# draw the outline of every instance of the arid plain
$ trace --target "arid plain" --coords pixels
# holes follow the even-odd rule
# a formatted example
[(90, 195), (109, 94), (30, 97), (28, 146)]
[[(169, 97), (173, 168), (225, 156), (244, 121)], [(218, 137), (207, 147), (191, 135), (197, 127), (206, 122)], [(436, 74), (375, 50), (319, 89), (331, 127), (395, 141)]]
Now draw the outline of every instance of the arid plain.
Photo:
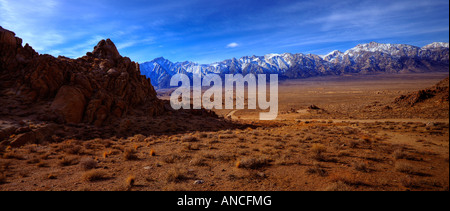
[[(439, 98), (441, 93), (411, 102), (408, 96), (433, 87), (449, 75), (445, 73), (435, 73), (327, 77), (282, 81), (279, 87), (279, 114), (276, 121), (258, 121), (258, 110), (215, 110), (223, 119), (202, 118), (194, 116), (180, 119), (176, 116), (157, 116), (144, 126), (161, 133), (143, 134), (125, 133), (121, 136), (90, 138), (76, 136), (59, 142), (2, 149), (0, 161), (0, 190), (111, 190), (152, 191), (157, 190), (230, 191), (360, 191), (449, 190), (449, 147), (448, 80), (440, 84), (447, 87), (446, 101)], [(160, 99), (168, 99), (170, 90), (157, 92)]]

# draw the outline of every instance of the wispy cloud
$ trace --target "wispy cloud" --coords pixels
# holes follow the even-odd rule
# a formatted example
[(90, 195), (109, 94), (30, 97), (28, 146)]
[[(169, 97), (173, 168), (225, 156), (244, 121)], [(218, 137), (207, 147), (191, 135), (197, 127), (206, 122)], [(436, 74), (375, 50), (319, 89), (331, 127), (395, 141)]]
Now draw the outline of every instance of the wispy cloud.
[(15, 32), (26, 42), (30, 43), (37, 50), (48, 50), (52, 47), (59, 44), (64, 43), (66, 39), (66, 35), (50, 24), (42, 24), (45, 23), (51, 23), (51, 20), (54, 16), (58, 6), (58, 2), (53, 0), (40, 1), (36, 0), (31, 0), (27, 1), (21, 0), (10, 1), (4, 0), (0, 0), (0, 25)]
[(145, 38), (140, 38), (128, 39), (122, 42), (118, 42), (116, 45), (118, 49), (119, 50), (120, 50), (135, 46), (143, 46), (147, 45), (152, 44), (154, 43), (155, 39), (154, 37), (149, 37)]
[(235, 48), (239, 46), (239, 44), (235, 42), (229, 44), (225, 47), (230, 48)]

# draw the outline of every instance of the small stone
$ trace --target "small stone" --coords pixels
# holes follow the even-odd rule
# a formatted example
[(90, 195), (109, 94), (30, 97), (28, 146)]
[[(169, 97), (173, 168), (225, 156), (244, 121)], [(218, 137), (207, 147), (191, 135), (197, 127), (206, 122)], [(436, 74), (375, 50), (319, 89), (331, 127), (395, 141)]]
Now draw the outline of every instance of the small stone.
[(204, 184), (204, 181), (202, 180), (197, 180), (193, 183), (197, 185), (200, 184)]

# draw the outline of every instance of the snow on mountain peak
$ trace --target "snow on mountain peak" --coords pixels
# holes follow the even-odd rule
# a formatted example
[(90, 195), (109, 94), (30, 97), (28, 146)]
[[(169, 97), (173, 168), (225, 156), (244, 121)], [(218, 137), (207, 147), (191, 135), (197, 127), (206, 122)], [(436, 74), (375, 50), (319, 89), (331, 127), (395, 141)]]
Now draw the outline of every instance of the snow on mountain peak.
[(331, 62), (336, 60), (337, 58), (340, 61), (342, 58), (343, 54), (342, 52), (338, 50), (335, 50), (326, 55), (324, 55), (318, 56), (325, 60)]
[(272, 59), (274, 57), (279, 57), (283, 55), (277, 54), (268, 54), (264, 57), (270, 59)]
[[(279, 54), (274, 53), (261, 56), (245, 56), (238, 59), (234, 58), (210, 64), (199, 64), (192, 62), (180, 62), (174, 63), (162, 57), (155, 59), (150, 62), (141, 64), (141, 73), (152, 79), (152, 84), (158, 86), (166, 86), (168, 77), (177, 73), (194, 74), (201, 74), (203, 75), (212, 73), (219, 74), (241, 73), (245, 72), (259, 74), (259, 73), (272, 74), (287, 74), (286, 77), (308, 77), (318, 75), (327, 74), (334, 71), (338, 74), (342, 71), (358, 72), (365, 68), (369, 71), (389, 71), (394, 72), (399, 70), (394, 68), (403, 68), (411, 66), (410, 69), (421, 68), (427, 65), (421, 65), (419, 61), (437, 60), (435, 61), (448, 65), (448, 55), (448, 43), (432, 43), (422, 48), (410, 45), (400, 44), (385, 44), (374, 42), (371, 43), (361, 44), (343, 53), (338, 50), (333, 51), (326, 55), (322, 55), (304, 54), (300, 53), (294, 54), (289, 53)], [(413, 58), (419, 62), (403, 64), (404, 61), (410, 61), (401, 58)], [(379, 66), (378, 61), (387, 61), (390, 66)], [(443, 51), (435, 55), (434, 51)]]
[(435, 42), (433, 43), (432, 43), (423, 47), (422, 49), (426, 49), (441, 48), (449, 48), (449, 43), (441, 42)]

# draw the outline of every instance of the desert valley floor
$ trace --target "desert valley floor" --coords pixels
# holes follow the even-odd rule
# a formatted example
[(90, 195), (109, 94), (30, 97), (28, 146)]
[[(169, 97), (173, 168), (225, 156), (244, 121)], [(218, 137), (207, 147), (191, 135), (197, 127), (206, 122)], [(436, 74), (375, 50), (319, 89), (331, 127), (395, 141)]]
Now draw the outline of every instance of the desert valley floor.
[[(92, 129), (92, 139), (84, 136), (59, 137), (58, 142), (35, 145), (27, 145), (16, 148), (10, 147), (0, 150), (0, 190), (39, 190), (48, 191), (75, 190), (188, 191), (335, 191), (362, 191), (449, 190), (449, 125), (448, 102), (442, 106), (435, 98), (407, 105), (396, 103), (399, 97), (432, 87), (448, 76), (448, 72), (438, 73), (328, 77), (283, 81), (279, 89), (279, 115), (276, 121), (258, 121), (259, 111), (239, 110), (220, 110), (214, 111), (224, 119), (212, 121), (208, 118), (184, 118), (181, 123), (175, 116), (153, 116), (151, 123), (140, 127), (146, 127), (162, 132), (151, 134), (136, 134), (95, 138), (95, 127), (87, 125), (79, 125), (74, 128)], [(160, 91), (158, 97), (168, 99), (168, 92)], [(5, 127), (9, 119), (1, 117), (0, 126)], [(189, 130), (189, 125), (195, 125), (202, 130)], [(35, 124), (24, 124), (28, 128), (39, 127)]]

